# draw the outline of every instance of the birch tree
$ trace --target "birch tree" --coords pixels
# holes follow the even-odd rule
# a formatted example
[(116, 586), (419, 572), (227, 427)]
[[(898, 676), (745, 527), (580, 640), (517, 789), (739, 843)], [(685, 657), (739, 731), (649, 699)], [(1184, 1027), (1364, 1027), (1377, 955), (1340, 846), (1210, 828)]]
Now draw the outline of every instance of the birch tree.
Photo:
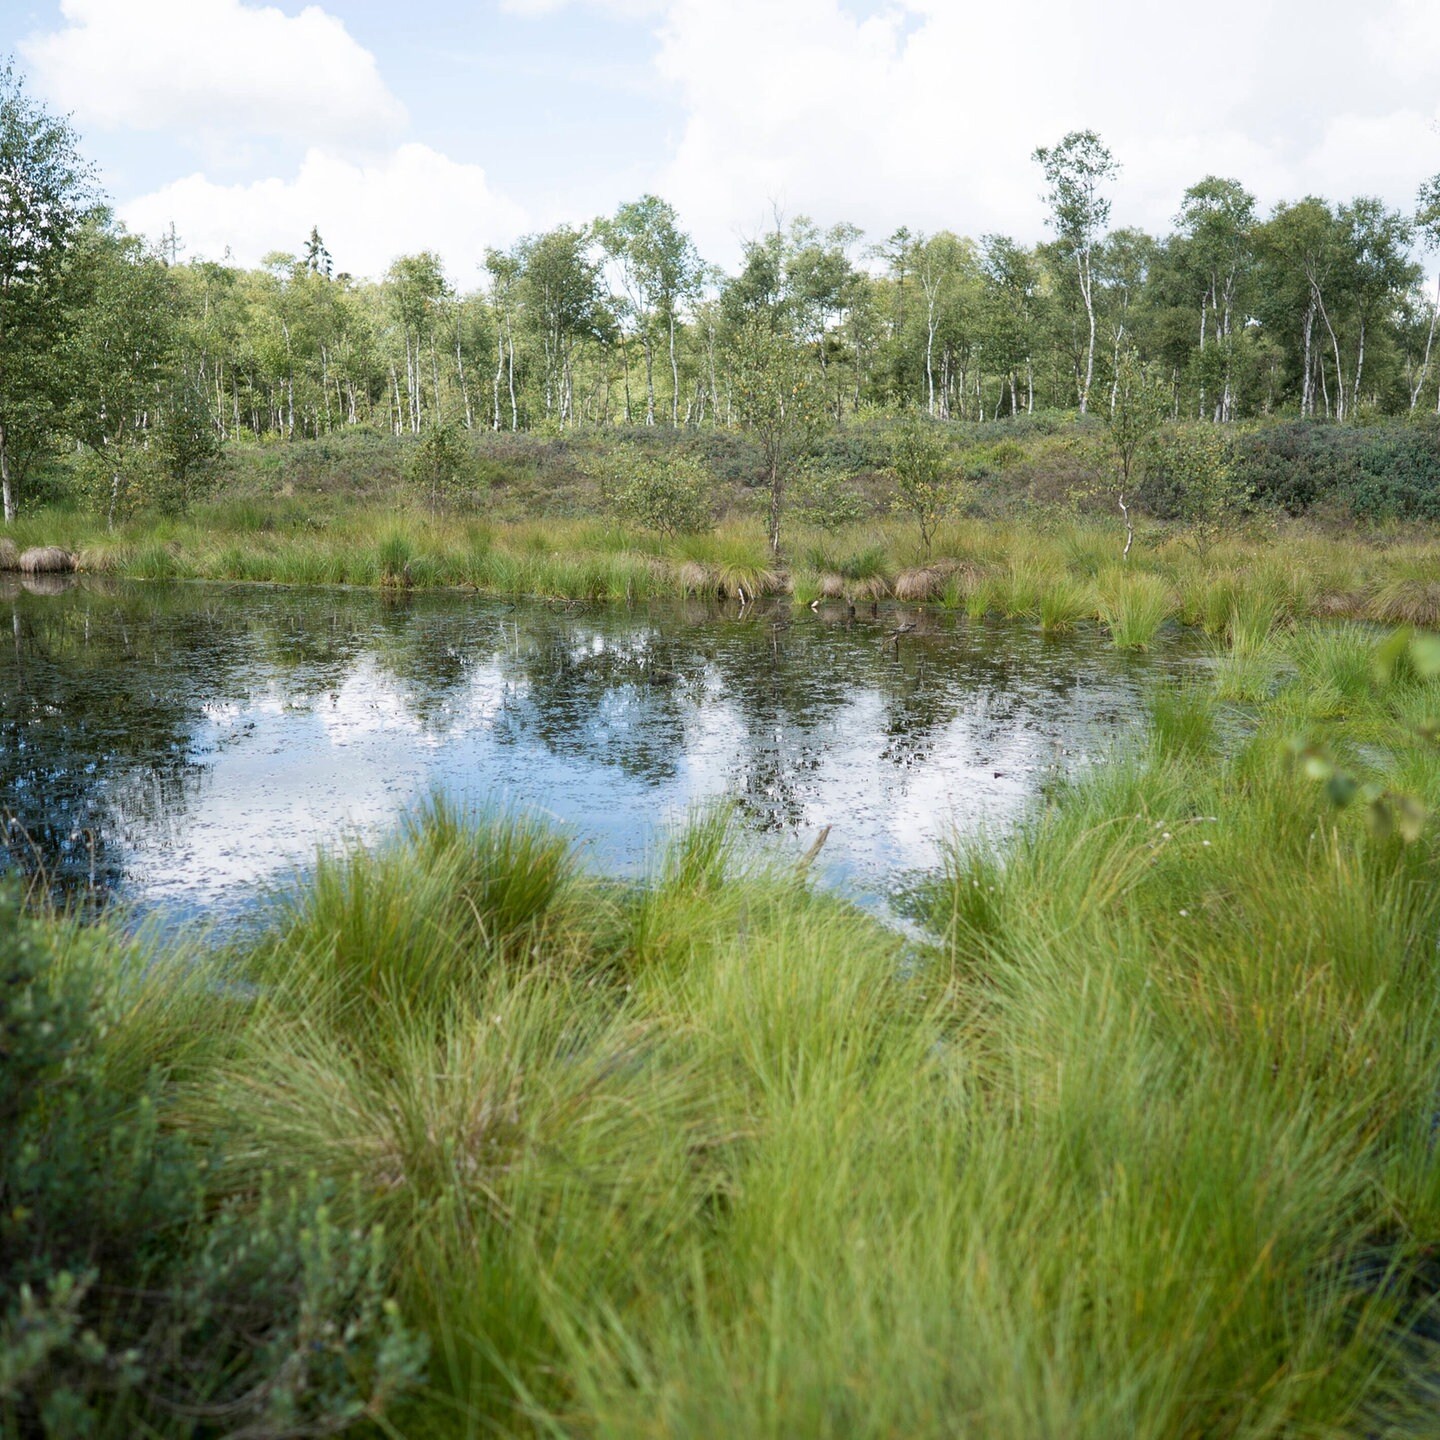
[(962, 241), (949, 231), (943, 231), (933, 236), (917, 238), (910, 267), (920, 286), (924, 298), (925, 332), (924, 366), (927, 413), (933, 418), (949, 419), (950, 414), (950, 386), (945, 383), (946, 374), (937, 388), (937, 342), (955, 299), (965, 272), (973, 260), (968, 241)]
[(602, 293), (599, 262), (592, 256), (589, 232), (566, 225), (522, 241), (516, 252), (522, 266), (519, 281), (523, 311), (542, 348), (545, 415), (563, 428), (575, 422), (574, 381), (576, 349), (587, 339), (606, 339), (614, 325)]
[[(842, 358), (846, 343), (853, 348), (860, 333), (858, 327), (844, 323), (855, 309), (860, 280), (849, 254), (863, 232), (847, 223), (838, 224), (823, 232), (806, 218), (798, 218), (791, 228), (787, 279), (800, 331), (815, 350), (820, 366), (829, 405), (838, 423), (843, 411), (842, 381), (838, 375), (831, 390), (831, 357)], [(858, 368), (861, 360), (857, 349), (847, 357)]]
[[(405, 353), (406, 379), (406, 423), (412, 434), (419, 434), (428, 414), (437, 423), (444, 417), (440, 415), (441, 397), (437, 335), (438, 317), (451, 292), (440, 257), (433, 251), (423, 251), (416, 254), (398, 257), (392, 264), (386, 276), (395, 313), (400, 323)], [(430, 374), (432, 404), (428, 413), (424, 401), (427, 368)]]
[(84, 297), (68, 340), (77, 381), (70, 421), (71, 433), (89, 448), (101, 475), (102, 491), (95, 499), (103, 506), (110, 528), (131, 504), (146, 497), (133, 493), (133, 459), (150, 437), (172, 381), (177, 331), (172, 319), (177, 295), (170, 271), (137, 237), (112, 232), (99, 223), (90, 223), (77, 239), (76, 269), (84, 278)]
[[(1242, 286), (1254, 265), (1255, 200), (1237, 180), (1209, 176), (1187, 189), (1177, 220), (1185, 247), (1185, 270), (1198, 294), (1198, 336), (1199, 408), (1203, 415), (1213, 394), (1212, 419), (1225, 423), (1235, 418), (1235, 352), (1237, 324), (1244, 324), (1239, 309)], [(1207, 395), (1207, 381), (1212, 372), (1218, 380), (1215, 389)], [(1207, 348), (1217, 359), (1213, 366), (1208, 363)]]
[[(1322, 408), (1325, 414), (1343, 418), (1344, 388), (1340, 347), (1327, 300), (1333, 300), (1332, 276), (1341, 257), (1334, 214), (1324, 200), (1308, 196), (1298, 202), (1280, 205), (1257, 235), (1266, 269), (1259, 308), (1263, 317), (1292, 346), (1299, 382), (1299, 414), (1306, 419)], [(1335, 369), (1335, 397), (1332, 401), (1325, 346), (1327, 337)]]
[(732, 362), (736, 413), (742, 426), (752, 434), (761, 449), (769, 491), (768, 533), (772, 554), (779, 554), (785, 492), (789, 476), (813, 438), (823, 415), (824, 398), (801, 350), (787, 331), (772, 326), (759, 314), (741, 326), (732, 340)]
[(1033, 356), (1037, 337), (1037, 316), (1041, 276), (1036, 258), (1011, 238), (999, 234), (983, 237), (983, 290), (988, 342), (1003, 381), (1008, 386), (1011, 416), (1019, 413), (1022, 372), (1026, 414), (1034, 411), (1035, 393)]
[(628, 312), (634, 319), (643, 347), (646, 371), (646, 425), (655, 425), (656, 405), (654, 354), (656, 341), (662, 333), (666, 339), (671, 377), (671, 424), (678, 428), (680, 388), (677, 333), (682, 307), (697, 294), (702, 265), (691, 239), (681, 230), (674, 207), (658, 197), (649, 194), (619, 207), (614, 217), (596, 222), (596, 234), (606, 252), (616, 263)]
[(1062, 250), (1074, 266), (1088, 327), (1084, 371), (1077, 384), (1079, 412), (1086, 414), (1093, 380), (1096, 342), (1096, 315), (1093, 256), (1110, 216), (1110, 200), (1101, 193), (1101, 186), (1118, 172), (1119, 167), (1094, 130), (1069, 132), (1055, 147), (1035, 149), (1032, 157), (1041, 167), (1049, 188), (1043, 197), (1050, 208), (1049, 223)]
[(519, 430), (519, 413), (516, 377), (516, 319), (519, 307), (519, 281), (523, 266), (519, 254), (492, 248), (486, 250), (485, 268), (490, 278), (489, 297), (494, 323), (496, 366), (492, 379), (493, 429), (498, 432), (502, 427), (502, 385), (508, 402), (509, 429)]
[(1419, 278), (1420, 270), (1408, 259), (1415, 232), (1408, 217), (1387, 208), (1378, 198), (1362, 196), (1340, 208), (1338, 217), (1346, 238), (1354, 354), (1348, 412), (1353, 416), (1360, 412), (1367, 354), (1367, 342), (1372, 340), (1397, 297), (1407, 292)]
[(1126, 351), (1118, 358), (1115, 397), (1108, 416), (1109, 437), (1116, 463), (1116, 503), (1124, 524), (1126, 537), (1121, 558), (1128, 560), (1134, 541), (1133, 498), (1141, 452), (1158, 430), (1164, 418), (1165, 399), (1163, 389), (1133, 351)]
[[(1416, 233), (1426, 253), (1433, 255), (1440, 250), (1440, 175), (1435, 175), (1423, 182), (1419, 188), (1414, 223)], [(1437, 323), (1440, 318), (1440, 280), (1437, 280), (1436, 298), (1430, 302), (1430, 311), (1423, 356), (1410, 392), (1409, 408), (1413, 412), (1416, 408), (1428, 377)], [(1440, 412), (1440, 392), (1437, 392), (1437, 412)]]

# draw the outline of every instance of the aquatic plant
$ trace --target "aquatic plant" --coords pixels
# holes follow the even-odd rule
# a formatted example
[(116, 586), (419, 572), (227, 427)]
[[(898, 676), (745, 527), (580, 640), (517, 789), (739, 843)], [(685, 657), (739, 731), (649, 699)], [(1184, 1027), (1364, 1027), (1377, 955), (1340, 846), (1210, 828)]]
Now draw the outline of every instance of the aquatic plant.
[(1147, 649), (1171, 612), (1172, 602), (1168, 586), (1156, 575), (1144, 571), (1113, 568), (1101, 574), (1097, 582), (1098, 608), (1100, 616), (1118, 649)]
[(1095, 616), (1096, 601), (1089, 587), (1067, 577), (1057, 577), (1040, 586), (1036, 608), (1042, 632), (1057, 633), (1071, 629), (1078, 621)]

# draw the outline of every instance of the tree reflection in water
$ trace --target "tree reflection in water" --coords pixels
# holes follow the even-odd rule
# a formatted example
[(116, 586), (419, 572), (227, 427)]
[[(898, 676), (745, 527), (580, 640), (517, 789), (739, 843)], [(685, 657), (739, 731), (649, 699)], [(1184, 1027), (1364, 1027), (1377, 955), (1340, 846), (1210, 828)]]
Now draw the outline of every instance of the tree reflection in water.
[(1183, 645), (1151, 661), (1115, 653), (1095, 633), (1048, 640), (1031, 628), (910, 610), (852, 617), (844, 605), (794, 612), (783, 604), (735, 610), (696, 601), (636, 608), (498, 602), (469, 596), (185, 585), (118, 585), (69, 578), (35, 587), (3, 581), (13, 640), (0, 653), (0, 812), (15, 822), (0, 851), (8, 868), (43, 876), (57, 899), (196, 889), (254, 886), (280, 863), (337, 839), (357, 813), (378, 830), (426, 788), (546, 806), (596, 841), (601, 861), (632, 862), (663, 819), (700, 798), (727, 794), (755, 828), (787, 833), (836, 826), (826, 862), (844, 884), (913, 862), (945, 824), (1012, 813), (1059, 750), (1096, 753), (1136, 715), (1150, 668), (1187, 664)]

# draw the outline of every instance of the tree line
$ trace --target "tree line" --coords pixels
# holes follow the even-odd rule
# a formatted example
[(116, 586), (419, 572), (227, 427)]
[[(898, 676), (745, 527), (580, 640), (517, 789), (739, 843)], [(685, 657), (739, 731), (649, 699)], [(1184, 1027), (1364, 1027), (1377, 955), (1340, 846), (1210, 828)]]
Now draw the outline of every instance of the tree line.
[(1185, 191), (1167, 236), (1109, 224), (1121, 168), (1095, 132), (1078, 130), (1034, 154), (1048, 209), (1049, 237), (1039, 244), (900, 228), (883, 238), (799, 216), (749, 240), (733, 273), (705, 262), (667, 201), (649, 194), (585, 225), (563, 225), (483, 253), (484, 283), (469, 292), (455, 285), (434, 251), (398, 256), (381, 278), (358, 278), (338, 266), (317, 228), (293, 253), (271, 253), (257, 268), (185, 256), (176, 234), (154, 245), (126, 232), (104, 205), (71, 125), (32, 100), (13, 64), (0, 70), (0, 482), (9, 519), (27, 474), (62, 445), (81, 453), (98, 500), (113, 509), (149, 486), (180, 483), (218, 444), (243, 437), (300, 439), (360, 426), (411, 436), (436, 426), (558, 432), (581, 426), (773, 426), (801, 407), (808, 429), (876, 412), (917, 410), (943, 421), (994, 420), (1047, 409), (1113, 414), (1127, 365), (1143, 367), (1170, 417), (1227, 423), (1258, 416), (1353, 418), (1440, 408), (1440, 368), (1433, 356), (1440, 297), (1427, 292), (1416, 254), (1440, 246), (1440, 176), (1421, 185), (1413, 214), (1364, 196), (1340, 203), (1309, 195), (1264, 214), (1239, 180), (1208, 175)]

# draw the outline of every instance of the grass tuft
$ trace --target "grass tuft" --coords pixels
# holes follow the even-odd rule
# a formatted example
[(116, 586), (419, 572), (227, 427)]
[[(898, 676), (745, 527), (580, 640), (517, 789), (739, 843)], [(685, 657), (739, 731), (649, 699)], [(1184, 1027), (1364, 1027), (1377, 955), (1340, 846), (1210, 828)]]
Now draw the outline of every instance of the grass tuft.
[(1150, 573), (1113, 567), (1100, 575), (1097, 585), (1099, 615), (1110, 633), (1113, 644), (1120, 649), (1147, 650), (1172, 611), (1171, 593), (1162, 579)]

